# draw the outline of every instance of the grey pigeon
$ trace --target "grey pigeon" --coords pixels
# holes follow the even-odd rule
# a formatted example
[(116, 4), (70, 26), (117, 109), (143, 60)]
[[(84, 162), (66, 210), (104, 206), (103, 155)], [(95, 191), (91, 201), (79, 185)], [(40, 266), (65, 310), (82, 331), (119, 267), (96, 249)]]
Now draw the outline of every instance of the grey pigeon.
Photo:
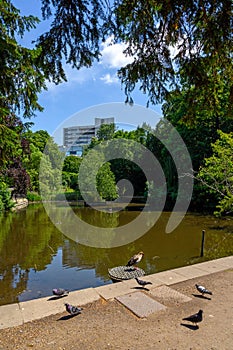
[(69, 294), (69, 291), (62, 288), (56, 288), (52, 290), (53, 294), (53, 295), (58, 296), (63, 296)]
[(135, 278), (138, 284), (142, 286), (145, 286), (149, 284), (150, 284), (151, 286), (152, 282), (148, 282), (140, 279), (137, 277)]
[(202, 318), (203, 310), (199, 310), (198, 313), (197, 313), (185, 318), (182, 319), (188, 321), (189, 321), (195, 324), (196, 326), (197, 324), (198, 323), (202, 321)]
[(139, 253), (132, 256), (128, 262), (126, 266), (128, 267), (133, 266), (136, 268), (134, 265), (135, 265), (141, 261), (144, 255), (144, 254), (142, 251), (140, 252)]
[(80, 314), (83, 309), (72, 305), (67, 303), (65, 303), (66, 311), (72, 315), (76, 315)]
[(212, 292), (208, 290), (203, 286), (201, 285), (195, 284), (196, 288), (202, 295), (207, 294), (212, 295)]

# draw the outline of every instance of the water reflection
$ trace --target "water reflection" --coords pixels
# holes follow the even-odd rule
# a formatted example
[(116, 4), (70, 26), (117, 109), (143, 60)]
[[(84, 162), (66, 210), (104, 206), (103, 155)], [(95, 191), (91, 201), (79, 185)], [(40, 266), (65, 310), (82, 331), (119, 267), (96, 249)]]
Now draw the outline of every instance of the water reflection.
[[(0, 305), (51, 295), (52, 288), (63, 287), (72, 290), (111, 283), (108, 276), (108, 268), (120, 265), (126, 264), (130, 256), (141, 250), (145, 251), (145, 256), (139, 266), (145, 270), (146, 274), (152, 273), (209, 259), (233, 254), (233, 219), (218, 220), (214, 218), (188, 214), (176, 230), (170, 234), (165, 234), (165, 229), (170, 213), (163, 213), (154, 227), (143, 236), (129, 244), (109, 249), (105, 248), (95, 248), (79, 244), (64, 235), (51, 222), (42, 205), (30, 205), (27, 209), (16, 213), (10, 213), (0, 216)], [(135, 219), (138, 214), (137, 210), (107, 213), (95, 211), (90, 208), (73, 208), (74, 212), (88, 222), (97, 226), (107, 227), (122, 226)], [(206, 229), (205, 252), (204, 258), (200, 258), (201, 231)], [(63, 220), (62, 211), (57, 210), (60, 214), (58, 218), (61, 225)]]

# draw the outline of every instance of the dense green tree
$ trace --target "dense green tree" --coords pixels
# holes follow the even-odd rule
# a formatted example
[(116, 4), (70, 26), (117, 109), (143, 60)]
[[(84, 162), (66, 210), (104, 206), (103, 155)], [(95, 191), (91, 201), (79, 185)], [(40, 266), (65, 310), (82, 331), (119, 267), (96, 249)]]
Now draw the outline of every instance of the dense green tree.
[(106, 141), (112, 139), (114, 134), (116, 130), (116, 125), (113, 123), (109, 123), (111, 124), (104, 124), (100, 125), (100, 126), (97, 132), (97, 139), (100, 141)]
[(30, 177), (30, 190), (38, 192), (39, 190), (39, 175), (40, 163), (46, 144), (50, 137), (50, 136), (47, 132), (43, 130), (38, 130), (40, 131), (33, 132), (29, 130), (23, 134), (24, 139), (27, 141), (29, 149), (28, 153), (23, 155), (22, 160), (24, 166), (27, 172)]
[(24, 33), (36, 27), (39, 21), (35, 16), (21, 16), (19, 10), (14, 7), (11, 1), (7, 0), (2, 0), (0, 3), (0, 54), (1, 58), (0, 65), (0, 113), (1, 117), (10, 115), (21, 112), (26, 117), (30, 117), (34, 114), (35, 110), (42, 110), (42, 108), (38, 102), (38, 93), (45, 89), (45, 81), (46, 77), (38, 60), (41, 53), (41, 48), (28, 49), (20, 45), (18, 41), (18, 37), (23, 37)]
[(205, 163), (201, 168), (198, 174), (198, 178), (206, 189), (207, 193), (211, 194), (215, 194), (218, 200), (218, 203), (216, 207), (216, 214), (228, 213), (228, 214), (233, 212), (233, 133), (227, 134), (219, 131), (219, 139), (212, 145), (213, 155), (205, 159)]
[(103, 151), (100, 146), (98, 149), (92, 149), (88, 151), (82, 162), (80, 166), (79, 176), (78, 180), (79, 182), (79, 186), (82, 196), (84, 196), (87, 201), (95, 201), (99, 199), (113, 200), (117, 198), (117, 190), (116, 186), (115, 177), (113, 173), (110, 168), (110, 164), (105, 161), (105, 156)]
[(128, 180), (132, 184), (134, 191), (134, 196), (140, 196), (144, 195), (146, 186), (146, 179), (145, 175), (143, 171), (133, 160), (139, 157), (140, 158), (141, 149), (135, 149), (135, 144), (130, 141), (134, 141), (139, 143), (145, 145), (147, 136), (147, 130), (138, 126), (136, 130), (128, 131), (124, 131), (120, 130), (115, 132), (114, 139), (122, 139), (120, 146), (124, 148), (124, 158), (117, 158), (110, 160), (111, 168), (115, 176), (117, 182), (123, 179)]
[(2, 124), (0, 128), (2, 135), (2, 143), (0, 147), (1, 158), (0, 159), (0, 173), (6, 184), (10, 187), (14, 187), (13, 194), (20, 194), (25, 195), (27, 191), (30, 186), (30, 179), (26, 171), (22, 160), (24, 156), (29, 153), (29, 146), (28, 142), (24, 136), (24, 130), (28, 127), (27, 123), (23, 124), (18, 116), (12, 115), (0, 117)]
[(111, 163), (107, 162), (99, 169), (97, 176), (96, 181), (98, 191), (102, 199), (109, 200), (109, 201), (114, 200), (117, 198), (117, 191), (114, 173), (111, 170), (110, 164)]
[(44, 18), (53, 18), (51, 28), (39, 38), (38, 43), (43, 49), (45, 61), (50, 70), (49, 74), (58, 81), (63, 76), (62, 63), (63, 59), (75, 67), (90, 66), (92, 62), (100, 57), (100, 43), (108, 35), (114, 34), (115, 41), (126, 43), (127, 47), (125, 53), (134, 57), (133, 62), (119, 70), (119, 76), (125, 87), (127, 101), (131, 102), (131, 94), (138, 82), (142, 91), (148, 94), (149, 100), (153, 103), (161, 102), (168, 94), (170, 85), (178, 86), (183, 79), (196, 89), (204, 89), (211, 104), (217, 108), (216, 100), (216, 92), (212, 85), (227, 78), (231, 86), (230, 98), (232, 99), (232, 58), (231, 53), (232, 31), (232, 0), (197, 1), (175, 0), (170, 1), (156, 0), (125, 0), (115, 1), (111, 4), (101, 0), (91, 0), (84, 3), (76, 0), (65, 2), (58, 0), (42, 0), (42, 13)]
[(45, 147), (47, 142), (50, 137), (49, 133), (47, 131), (43, 130), (39, 130), (35, 132), (29, 131), (25, 133), (25, 137), (29, 140), (30, 144), (30, 148), (33, 144), (40, 152), (44, 152)]
[(0, 116), (0, 136), (1, 140), (0, 149), (0, 170), (1, 170), (6, 167), (6, 166), (10, 159), (12, 159), (12, 155), (18, 154), (17, 153), (18, 149), (20, 145), (20, 139), (19, 135), (12, 124), (12, 120), (13, 119), (8, 116), (6, 117)]
[(232, 65), (232, 51), (231, 47), (232, 37), (232, 12), (233, 6), (231, 0), (221, 1), (217, 0), (211, 1), (156, 1), (152, 0), (146, 1), (142, 0), (136, 1), (124, 0), (116, 3), (116, 28), (115, 35), (116, 39), (125, 41), (128, 45), (125, 52), (134, 57), (134, 62), (120, 69), (119, 75), (125, 87), (127, 101), (131, 102), (131, 94), (138, 82), (142, 91), (147, 94), (152, 103), (162, 102), (168, 95), (171, 87), (179, 90), (180, 86), (186, 83), (191, 94), (189, 102), (189, 118), (192, 113), (192, 109), (196, 103), (194, 96), (200, 92), (203, 98), (202, 105), (211, 105), (214, 110), (219, 110), (218, 91), (220, 82), (229, 83), (229, 101), (227, 105), (230, 109), (233, 96), (232, 77), (233, 72)]
[(82, 158), (72, 155), (65, 157), (63, 166), (63, 170), (64, 172), (73, 173), (78, 173), (80, 164), (82, 160), (80, 159)]
[[(212, 145), (219, 137), (218, 131), (221, 130), (226, 133), (232, 131), (233, 126), (232, 115), (227, 106), (229, 102), (229, 87), (223, 81), (217, 85), (222, 87), (218, 91), (218, 101), (219, 105), (217, 109), (208, 104), (202, 105), (203, 100), (208, 98), (204, 91), (196, 93), (194, 113), (195, 113), (195, 122), (192, 121), (189, 115), (189, 101), (190, 97), (188, 88), (184, 85), (181, 91), (174, 91), (167, 97), (163, 107), (164, 116), (168, 119), (177, 130), (185, 143), (189, 152), (192, 162), (194, 172), (198, 172), (201, 165), (204, 165), (204, 159), (212, 155)], [(191, 206), (190, 208), (197, 210), (206, 209), (211, 210), (216, 202), (216, 196), (207, 194), (203, 187), (199, 182), (195, 180)], [(148, 147), (156, 151), (160, 160), (162, 156), (162, 162), (170, 157), (168, 154), (165, 159), (162, 155), (167, 153), (166, 149), (163, 145), (159, 145), (158, 141), (152, 138)], [(176, 175), (176, 170), (174, 166), (169, 170), (170, 176), (177, 182)], [(166, 160), (164, 170), (169, 162)], [(187, 172), (191, 173), (191, 168)]]
[(6, 183), (4, 183), (4, 179), (0, 178), (0, 212), (6, 210), (7, 210), (13, 207), (14, 205), (13, 201), (11, 199), (11, 195), (10, 191), (7, 187)]
[(39, 183), (40, 193), (44, 200), (48, 198), (53, 199), (56, 194), (62, 191), (62, 170), (63, 166), (64, 154), (59, 150), (58, 146), (54, 141), (52, 137), (49, 137), (48, 139), (41, 158), (39, 172)]
[(227, 133), (231, 131), (233, 126), (232, 114), (227, 114), (226, 106), (228, 102), (228, 98), (224, 92), (227, 88), (222, 85), (222, 94), (218, 94), (221, 101), (220, 109), (219, 113), (206, 105), (205, 109), (198, 100), (201, 99), (206, 98), (204, 91), (202, 96), (196, 96), (195, 119), (196, 119), (195, 123), (189, 123), (189, 96), (188, 89), (184, 87), (181, 91), (173, 91), (168, 97), (163, 105), (163, 113), (165, 118), (168, 119), (177, 130), (183, 139), (189, 151), (193, 164), (194, 171), (197, 171), (202, 163), (203, 159), (211, 155), (212, 152), (211, 145), (218, 137), (218, 130), (221, 130)]
[(76, 191), (80, 190), (79, 189), (78, 182), (78, 177), (79, 167), (81, 163), (82, 159), (81, 158), (76, 156), (71, 155), (66, 157), (65, 157), (63, 165), (62, 178), (63, 184), (66, 188), (70, 188)]
[(139, 83), (140, 89), (148, 95), (148, 99), (153, 103), (162, 102), (172, 88), (179, 89), (180, 85), (187, 84), (190, 94), (189, 104), (190, 118), (195, 102), (195, 94), (200, 92), (203, 97), (202, 105), (208, 105), (215, 110), (219, 110), (219, 99), (218, 94), (222, 82), (228, 83), (228, 102), (226, 107), (231, 109), (233, 96), (232, 79), (232, 0), (214, 0), (209, 1), (195, 0), (174, 0), (170, 1), (156, 0), (119, 0), (112, 3), (102, 0), (95, 0), (81, 1), (41, 0), (42, 19), (46, 20), (51, 19), (50, 28), (38, 38), (34, 49), (30, 50), (22, 47), (16, 42), (16, 34), (23, 35), (25, 31), (34, 28), (39, 20), (32, 16), (22, 17), (10, 0), (2, 0), (1, 4), (2, 22), (1, 20), (2, 40), (0, 45), (2, 61), (2, 102), (1, 106), (8, 114), (10, 109), (22, 109), (27, 116), (31, 116), (34, 110), (41, 108), (37, 101), (37, 94), (45, 87), (44, 82), (46, 78), (58, 83), (66, 79), (64, 71), (64, 64), (69, 64), (78, 69), (82, 67), (90, 67), (101, 55), (101, 42), (113, 34), (115, 42), (122, 42), (126, 44), (125, 54), (134, 57), (133, 62), (120, 69), (119, 76), (125, 88), (127, 101), (131, 103), (131, 93)]

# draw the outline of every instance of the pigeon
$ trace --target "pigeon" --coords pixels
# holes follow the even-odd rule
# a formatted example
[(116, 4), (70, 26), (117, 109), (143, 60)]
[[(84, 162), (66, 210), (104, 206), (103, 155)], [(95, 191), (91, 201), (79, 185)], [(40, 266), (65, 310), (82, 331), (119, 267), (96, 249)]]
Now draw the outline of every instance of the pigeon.
[(62, 296), (69, 294), (69, 291), (62, 288), (56, 288), (52, 290), (53, 294), (53, 295), (61, 297)]
[(195, 284), (196, 288), (202, 295), (207, 294), (212, 295), (212, 292), (208, 290), (203, 286), (201, 285)]
[(140, 262), (142, 259), (144, 255), (144, 254), (141, 250), (139, 253), (134, 255), (134, 256), (131, 257), (126, 266), (128, 267), (133, 266), (134, 266), (135, 269), (136, 267), (134, 265)]
[(203, 310), (199, 310), (198, 313), (197, 313), (185, 318), (182, 319), (188, 321), (189, 321), (195, 324), (196, 326), (197, 324), (198, 323), (202, 321), (202, 318)]
[(140, 279), (137, 277), (135, 278), (138, 284), (142, 286), (145, 286), (149, 284), (152, 284), (152, 282), (148, 282)]
[(67, 303), (65, 303), (66, 311), (72, 315), (76, 315), (80, 314), (83, 309), (72, 305)]

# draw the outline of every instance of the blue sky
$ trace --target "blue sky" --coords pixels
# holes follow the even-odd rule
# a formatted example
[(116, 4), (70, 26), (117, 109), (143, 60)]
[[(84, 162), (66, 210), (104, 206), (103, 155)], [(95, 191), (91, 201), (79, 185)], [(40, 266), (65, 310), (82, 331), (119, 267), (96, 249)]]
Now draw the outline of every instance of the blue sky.
[[(41, 93), (39, 97), (39, 102), (44, 108), (44, 112), (38, 112), (36, 117), (31, 120), (34, 124), (33, 131), (42, 129), (47, 131), (54, 136), (56, 142), (62, 144), (61, 134), (55, 133), (54, 135), (55, 130), (61, 129), (63, 122), (67, 124), (67, 120), (83, 125), (94, 124), (94, 117), (102, 117), (102, 115), (95, 113), (102, 113), (100, 105), (103, 105), (103, 110), (105, 114), (109, 112), (110, 116), (114, 116), (117, 123), (122, 123), (139, 125), (144, 121), (155, 126), (159, 116), (161, 116), (161, 111), (160, 106), (151, 106), (149, 110), (141, 107), (146, 107), (147, 97), (139, 91), (135, 91), (133, 95), (135, 105), (133, 108), (124, 106), (125, 97), (124, 90), (121, 86), (116, 74), (118, 69), (126, 64), (130, 61), (130, 57), (125, 57), (123, 53), (124, 45), (110, 45), (112, 38), (109, 38), (101, 47), (102, 56), (100, 62), (96, 63), (90, 68), (84, 68), (80, 70), (74, 70), (67, 66), (65, 68), (68, 81), (59, 85), (47, 83), (48, 90)], [(38, 0), (14, 0), (13, 4), (20, 10), (22, 15), (27, 15), (31, 14), (40, 17), (40, 8), (41, 2)], [(38, 25), (37, 29), (33, 30), (26, 34), (21, 43), (26, 46), (32, 47), (31, 42), (36, 39), (39, 35), (48, 29), (49, 23), (43, 21)], [(134, 116), (131, 115), (135, 110)]]

